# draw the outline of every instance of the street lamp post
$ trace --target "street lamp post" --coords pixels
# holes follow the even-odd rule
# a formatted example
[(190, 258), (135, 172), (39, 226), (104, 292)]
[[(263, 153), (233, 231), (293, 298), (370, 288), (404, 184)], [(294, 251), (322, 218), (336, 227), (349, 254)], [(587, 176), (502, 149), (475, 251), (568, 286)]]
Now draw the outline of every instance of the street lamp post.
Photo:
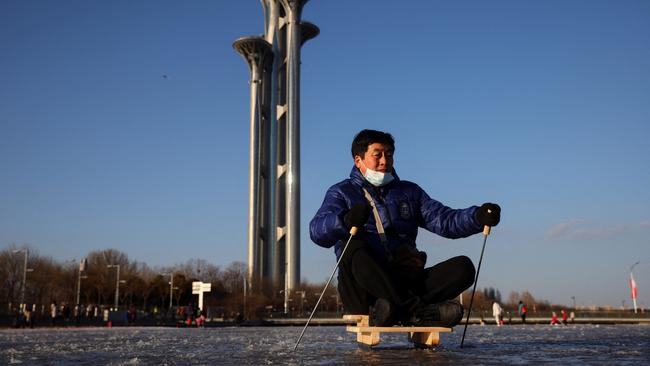
[(116, 281), (115, 300), (115, 311), (119, 310), (118, 309), (119, 289), (120, 279), (119, 281), (120, 273), (120, 265), (118, 264), (110, 264), (106, 266), (108, 267), (106, 268), (116, 268)]
[(300, 314), (302, 315), (304, 308), (305, 295), (305, 291), (295, 291), (296, 294), (300, 293), (299, 294), (301, 295), (300, 310)]
[(85, 258), (80, 261), (78, 272), (77, 291), (76, 302), (77, 308), (80, 304), (80, 298), (81, 282), (82, 278), (87, 278), (87, 276), (82, 276), (82, 271), (84, 273), (87, 260)]
[(631, 296), (633, 301), (634, 311), (635, 315), (637, 312), (637, 302), (636, 304), (637, 292), (636, 283), (633, 276), (633, 268), (641, 262), (639, 261), (635, 262), (630, 268), (630, 278)]
[(20, 307), (21, 311), (24, 309), (25, 303), (26, 280), (26, 276), (27, 272), (31, 272), (34, 270), (32, 269), (28, 269), (27, 266), (28, 254), (29, 250), (27, 249), (18, 249), (13, 251), (13, 253), (17, 253), (22, 252), (24, 253), (24, 257), (23, 276), (21, 284), (21, 298)]
[(170, 287), (170, 296), (169, 305), (169, 309), (172, 309), (173, 299), (173, 290), (174, 288), (173, 283), (174, 273), (172, 272), (170, 273), (165, 273), (162, 275), (169, 275), (170, 277), (170, 283), (169, 281)]
[(571, 296), (571, 298), (573, 302), (573, 308), (575, 311), (576, 307), (576, 303), (575, 296)]
[(338, 291), (335, 295), (331, 295), (336, 301), (336, 307), (335, 311), (338, 315), (339, 312), (340, 302)]

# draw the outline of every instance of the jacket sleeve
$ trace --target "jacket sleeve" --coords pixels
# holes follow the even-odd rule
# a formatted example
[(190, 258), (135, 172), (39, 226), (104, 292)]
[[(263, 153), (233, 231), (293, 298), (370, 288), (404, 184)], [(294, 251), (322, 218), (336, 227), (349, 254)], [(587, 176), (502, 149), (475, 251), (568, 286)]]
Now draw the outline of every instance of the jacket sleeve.
[(320, 246), (327, 248), (334, 246), (338, 241), (343, 239), (347, 235), (348, 231), (343, 222), (342, 217), (348, 210), (348, 206), (346, 201), (342, 195), (335, 187), (331, 187), (327, 192), (323, 202), (320, 208), (310, 223), (310, 236), (313, 241)]
[(429, 197), (427, 193), (420, 189), (420, 208), (422, 220), (421, 226), (430, 231), (446, 238), (454, 239), (467, 237), (482, 231), (482, 227), (475, 219), (474, 214), (479, 206), (474, 206), (464, 209), (452, 209)]

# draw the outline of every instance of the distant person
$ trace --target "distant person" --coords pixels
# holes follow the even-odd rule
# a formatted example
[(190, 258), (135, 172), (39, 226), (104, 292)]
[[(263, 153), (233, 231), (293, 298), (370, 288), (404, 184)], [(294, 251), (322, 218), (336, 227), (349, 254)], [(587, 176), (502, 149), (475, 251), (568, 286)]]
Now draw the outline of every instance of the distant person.
[[(335, 256), (341, 260), (338, 269), (338, 290), (347, 314), (369, 314), (371, 325), (388, 326), (400, 323), (404, 325), (454, 326), (462, 320), (463, 307), (455, 298), (474, 283), (475, 266), (467, 256), (457, 256), (425, 269), (426, 253), (417, 250), (416, 241), (419, 227), (446, 238), (462, 238), (482, 232), (485, 226), (496, 226), (500, 220), (500, 206), (491, 203), (460, 209), (453, 209), (430, 197), (419, 185), (399, 178), (394, 168), (395, 141), (389, 133), (367, 129), (361, 131), (354, 137), (351, 148), (353, 164), (349, 177), (330, 187), (327, 191), (321, 206), (310, 223), (310, 237), (317, 245), (327, 248), (334, 247)], [(341, 255), (352, 227), (358, 228), (359, 232), (352, 238), (343, 258)], [(426, 154), (418, 164), (421, 169), (429, 169), (433, 163)]]
[(134, 325), (136, 321), (137, 313), (137, 311), (134, 305), (131, 305), (129, 309), (127, 317), (129, 326), (130, 325)]
[(503, 325), (503, 309), (497, 301), (493, 302), (492, 310), (496, 325), (499, 326)]
[(575, 315), (574, 311), (571, 311), (570, 314), (570, 320), (572, 324), (575, 322)]
[(19, 309), (21, 308), (17, 308), (14, 312), (14, 318), (12, 323), (12, 327), (16, 328), (20, 328), (24, 327), (23, 325), (24, 321), (24, 317), (23, 312)]
[(518, 313), (521, 318), (522, 324), (525, 324), (526, 322), (527, 309), (525, 304), (520, 299), (518, 306)]
[(194, 320), (194, 314), (193, 305), (194, 304), (190, 303), (185, 310), (185, 322), (187, 326), (191, 326)]
[(34, 326), (34, 316), (32, 311), (29, 307), (25, 306), (24, 311), (24, 326), (27, 327), (33, 328)]
[(566, 326), (567, 324), (568, 326), (568, 316), (567, 312), (563, 309), (562, 308), (561, 313), (562, 324)]
[(65, 303), (64, 305), (62, 314), (65, 321), (68, 322), (70, 321), (71, 309), (69, 305), (70, 304)]
[(51, 323), (52, 326), (55, 326), (56, 321), (58, 313), (58, 309), (56, 301), (53, 301), (50, 307), (50, 311)]
[(196, 326), (199, 327), (204, 327), (205, 325), (205, 318), (206, 320), (205, 312), (201, 310), (199, 311), (199, 315), (196, 320)]
[(551, 320), (550, 324), (553, 325), (557, 325), (559, 324), (558, 319), (556, 312), (552, 312)]

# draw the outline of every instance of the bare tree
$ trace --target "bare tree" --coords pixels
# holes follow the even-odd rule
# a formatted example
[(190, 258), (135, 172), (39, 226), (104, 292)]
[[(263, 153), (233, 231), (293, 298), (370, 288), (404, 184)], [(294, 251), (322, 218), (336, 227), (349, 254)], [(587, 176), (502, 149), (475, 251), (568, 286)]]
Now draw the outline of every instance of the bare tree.
[(62, 267), (50, 257), (42, 257), (32, 255), (29, 266), (35, 270), (30, 275), (28, 290), (27, 302), (43, 304), (48, 304), (53, 301), (61, 302), (63, 299), (63, 292), (67, 290), (62, 280), (64, 276), (62, 271)]
[(108, 265), (119, 264), (123, 268), (128, 269), (128, 258), (125, 254), (114, 249), (108, 249), (100, 251), (94, 251), (88, 254), (87, 259), (87, 283), (92, 284), (92, 289), (88, 289), (92, 292), (90, 301), (94, 301), (98, 304), (110, 304), (112, 296), (115, 290), (116, 276), (114, 270), (108, 267)]
[(518, 303), (521, 299), (519, 292), (515, 291), (511, 291), (508, 298), (508, 305), (514, 307), (516, 307)]
[(0, 289), (0, 301), (8, 306), (17, 303), (22, 279), (22, 270), (23, 262), (13, 251), (19, 249), (15, 244), (11, 244), (7, 249), (0, 252), (0, 280), (2, 285)]

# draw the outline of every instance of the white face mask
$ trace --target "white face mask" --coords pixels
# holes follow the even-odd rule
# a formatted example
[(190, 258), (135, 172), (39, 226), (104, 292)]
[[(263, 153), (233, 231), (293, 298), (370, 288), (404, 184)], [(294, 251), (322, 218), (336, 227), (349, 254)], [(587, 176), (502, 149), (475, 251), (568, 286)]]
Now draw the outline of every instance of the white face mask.
[(366, 171), (364, 175), (367, 181), (373, 185), (378, 187), (383, 186), (389, 183), (395, 179), (390, 172), (385, 173), (381, 172), (375, 171), (366, 167)]

